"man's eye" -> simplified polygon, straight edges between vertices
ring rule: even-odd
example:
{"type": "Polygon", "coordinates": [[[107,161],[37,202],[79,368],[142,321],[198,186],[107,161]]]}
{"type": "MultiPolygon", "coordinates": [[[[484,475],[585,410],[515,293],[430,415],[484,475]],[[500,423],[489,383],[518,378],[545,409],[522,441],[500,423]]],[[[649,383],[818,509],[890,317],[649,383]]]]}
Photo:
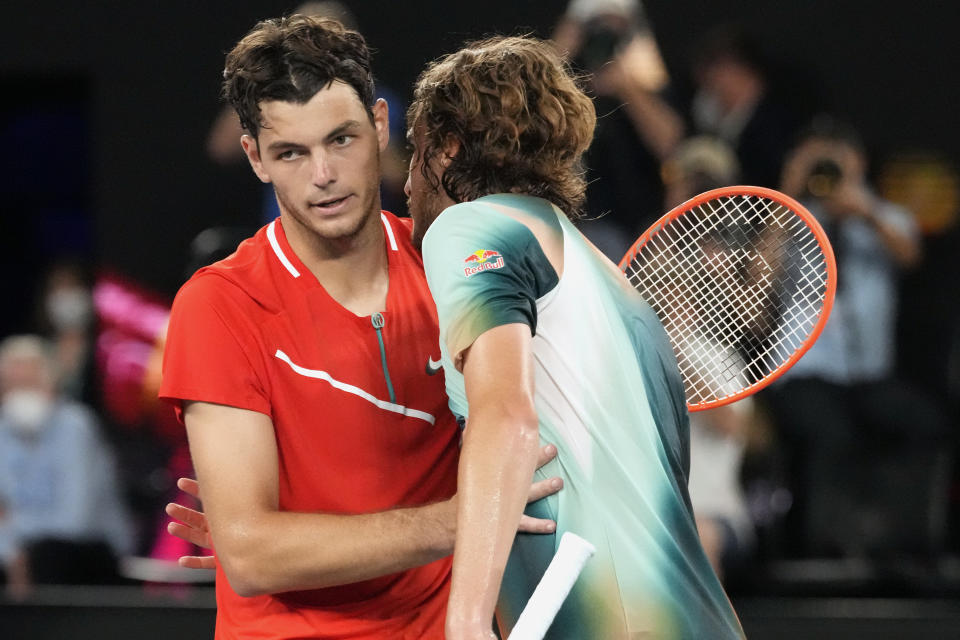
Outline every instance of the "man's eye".
{"type": "Polygon", "coordinates": [[[355,136],[349,135],[341,135],[336,137],[333,141],[335,145],[340,146],[345,146],[349,144],[355,136]]]}
{"type": "Polygon", "coordinates": [[[298,158],[302,155],[300,151],[290,149],[292,150],[287,150],[281,153],[276,157],[281,160],[292,160],[298,158]]]}

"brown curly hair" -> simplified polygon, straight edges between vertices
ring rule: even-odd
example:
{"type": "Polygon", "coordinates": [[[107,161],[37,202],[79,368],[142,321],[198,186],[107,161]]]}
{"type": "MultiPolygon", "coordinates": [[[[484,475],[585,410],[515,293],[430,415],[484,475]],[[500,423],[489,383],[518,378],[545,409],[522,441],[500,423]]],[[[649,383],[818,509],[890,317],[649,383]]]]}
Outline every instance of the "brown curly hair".
{"type": "Polygon", "coordinates": [[[485,195],[512,192],[538,196],[553,202],[571,218],[579,217],[586,187],[580,158],[592,140],[596,119],[594,107],[551,44],[531,37],[496,37],[468,44],[466,48],[432,62],[418,79],[407,117],[410,130],[423,131],[421,172],[431,185],[442,187],[454,202],[469,201],[485,195]],[[440,179],[429,169],[429,160],[437,155],[451,136],[460,142],[460,148],[440,179]]]}
{"type": "Polygon", "coordinates": [[[294,15],[286,17],[260,21],[227,55],[223,77],[222,95],[235,109],[244,128],[256,139],[262,124],[260,103],[275,100],[303,104],[336,80],[350,84],[366,107],[371,120],[374,101],[374,84],[369,50],[363,37],[357,32],[346,29],[338,21],[304,15],[294,15]]]}

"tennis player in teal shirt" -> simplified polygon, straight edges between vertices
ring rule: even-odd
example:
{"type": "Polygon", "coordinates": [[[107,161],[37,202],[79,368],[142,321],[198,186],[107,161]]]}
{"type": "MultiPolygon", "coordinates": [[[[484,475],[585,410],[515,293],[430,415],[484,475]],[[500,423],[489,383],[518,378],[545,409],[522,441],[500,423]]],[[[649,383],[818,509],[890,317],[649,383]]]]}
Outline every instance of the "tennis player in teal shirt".
{"type": "Polygon", "coordinates": [[[489,622],[495,608],[501,632],[506,637],[555,551],[560,535],[571,530],[598,547],[548,633],[550,639],[740,638],[744,632],[701,547],[687,491],[689,439],[685,399],[676,360],[660,322],[616,268],[579,233],[568,218],[577,213],[585,192],[580,162],[596,123],[593,108],[549,44],[528,38],[497,38],[471,45],[430,65],[418,82],[407,121],[414,150],[407,188],[416,242],[421,242],[427,279],[438,310],[442,359],[451,409],[466,420],[459,471],[457,540],[446,630],[448,640],[492,638],[489,622]],[[563,477],[564,491],[531,505],[527,513],[557,520],[556,536],[515,536],[541,440],[557,445],[557,460],[535,473],[563,477]]]}

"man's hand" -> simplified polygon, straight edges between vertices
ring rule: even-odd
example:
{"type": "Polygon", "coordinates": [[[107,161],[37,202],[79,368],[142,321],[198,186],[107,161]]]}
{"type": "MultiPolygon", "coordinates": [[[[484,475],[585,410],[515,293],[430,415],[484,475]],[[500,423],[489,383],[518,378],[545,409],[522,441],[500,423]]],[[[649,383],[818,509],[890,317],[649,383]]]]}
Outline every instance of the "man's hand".
{"type": "MultiPolygon", "coordinates": [[[[212,549],[212,544],[208,524],[204,513],[172,501],[166,505],[166,513],[179,522],[171,522],[168,526],[168,533],[203,548],[212,549]]],[[[528,495],[528,504],[558,492],[563,487],[563,480],[559,476],[532,483],[528,495]]],[[[538,519],[523,514],[518,527],[518,532],[547,534],[555,532],[556,524],[553,520],[538,519]]],[[[215,555],[207,556],[181,556],[178,561],[180,566],[198,569],[216,569],[215,555]]],[[[195,480],[181,477],[177,483],[178,488],[197,499],[200,500],[199,483],[195,480]]],[[[555,458],[557,454],[557,448],[552,444],[541,447],[538,460],[538,468],[543,466],[555,458]]],[[[451,513],[455,516],[456,509],[452,509],[451,513]]]]}
{"type": "MultiPolygon", "coordinates": [[[[169,533],[203,548],[212,549],[212,543],[206,518],[202,511],[198,511],[176,503],[168,503],[166,507],[166,513],[173,518],[181,522],[169,522],[168,529],[169,533]]],[[[183,556],[179,558],[179,565],[187,568],[204,569],[216,569],[215,556],[209,556],[183,556]]],[[[192,479],[186,478],[180,478],[177,483],[178,488],[199,500],[199,483],[192,479]]]]}
{"type": "Polygon", "coordinates": [[[598,95],[615,96],[627,100],[635,96],[636,92],[650,93],[655,94],[665,89],[669,82],[669,74],[654,40],[648,33],[636,36],[618,53],[609,61],[594,72],[592,81],[594,90],[598,95]]]}
{"type": "MultiPolygon", "coordinates": [[[[528,504],[558,492],[563,488],[562,478],[554,477],[533,483],[529,489],[527,501],[528,504]]],[[[551,520],[539,519],[523,514],[518,527],[518,532],[529,533],[553,533],[556,529],[556,523],[551,520]]],[[[540,448],[537,464],[537,468],[542,467],[556,457],[558,451],[554,445],[549,444],[540,448]]]]}
{"type": "Polygon", "coordinates": [[[863,183],[849,180],[844,180],[830,195],[823,200],[825,209],[831,214],[839,218],[848,217],[854,217],[868,220],[872,218],[877,205],[874,197],[863,183]]]}
{"type": "Polygon", "coordinates": [[[658,159],[663,160],[672,153],[685,133],[683,120],[674,108],[660,95],[669,82],[669,76],[655,41],[650,34],[639,34],[633,38],[627,46],[610,61],[595,72],[592,81],[593,89],[597,95],[617,98],[626,108],[626,113],[641,140],[658,159]]]}

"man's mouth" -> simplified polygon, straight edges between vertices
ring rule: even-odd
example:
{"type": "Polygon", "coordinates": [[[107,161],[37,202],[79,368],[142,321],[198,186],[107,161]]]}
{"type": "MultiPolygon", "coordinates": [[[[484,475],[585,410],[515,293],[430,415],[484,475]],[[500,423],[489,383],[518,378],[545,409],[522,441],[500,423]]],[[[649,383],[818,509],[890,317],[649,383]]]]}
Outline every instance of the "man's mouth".
{"type": "Polygon", "coordinates": [[[338,211],[353,195],[348,195],[340,198],[333,198],[321,201],[311,203],[311,207],[326,213],[330,213],[338,211]]]}

